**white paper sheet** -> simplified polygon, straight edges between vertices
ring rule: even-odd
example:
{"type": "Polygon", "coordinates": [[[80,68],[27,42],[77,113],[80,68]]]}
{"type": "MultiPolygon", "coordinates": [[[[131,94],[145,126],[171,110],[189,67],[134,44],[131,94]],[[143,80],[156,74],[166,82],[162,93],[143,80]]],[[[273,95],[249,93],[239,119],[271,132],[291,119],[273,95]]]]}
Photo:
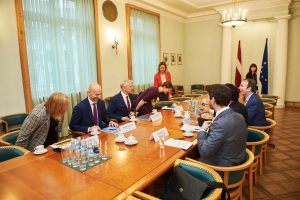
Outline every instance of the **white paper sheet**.
{"type": "Polygon", "coordinates": [[[199,126],[185,124],[181,127],[181,130],[185,131],[198,132],[202,130],[203,131],[205,130],[203,129],[199,126]]]}
{"type": "Polygon", "coordinates": [[[169,139],[165,142],[166,147],[167,146],[169,146],[179,148],[186,150],[190,148],[193,144],[193,142],[190,142],[182,140],[178,140],[171,138],[169,139]]]}

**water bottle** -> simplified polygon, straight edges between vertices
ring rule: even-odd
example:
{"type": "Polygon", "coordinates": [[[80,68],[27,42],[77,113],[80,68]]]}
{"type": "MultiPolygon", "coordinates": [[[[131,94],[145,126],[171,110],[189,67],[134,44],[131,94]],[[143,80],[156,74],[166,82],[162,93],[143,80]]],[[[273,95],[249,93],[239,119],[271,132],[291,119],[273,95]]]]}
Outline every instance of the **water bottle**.
{"type": "Polygon", "coordinates": [[[81,162],[81,141],[79,140],[77,140],[75,148],[75,158],[73,163],[73,167],[79,167],[79,165],[81,162]]]}
{"type": "Polygon", "coordinates": [[[87,148],[88,160],[88,164],[89,166],[93,166],[95,164],[94,161],[94,153],[93,148],[91,143],[88,143],[87,148]]]}
{"type": "Polygon", "coordinates": [[[94,156],[94,160],[95,164],[99,163],[100,161],[100,154],[98,145],[94,140],[92,145],[94,156]]]}
{"type": "Polygon", "coordinates": [[[80,166],[79,166],[81,171],[82,171],[86,170],[87,160],[88,159],[87,154],[87,146],[85,141],[82,141],[81,144],[81,155],[80,155],[81,157],[80,162],[80,166]]]}

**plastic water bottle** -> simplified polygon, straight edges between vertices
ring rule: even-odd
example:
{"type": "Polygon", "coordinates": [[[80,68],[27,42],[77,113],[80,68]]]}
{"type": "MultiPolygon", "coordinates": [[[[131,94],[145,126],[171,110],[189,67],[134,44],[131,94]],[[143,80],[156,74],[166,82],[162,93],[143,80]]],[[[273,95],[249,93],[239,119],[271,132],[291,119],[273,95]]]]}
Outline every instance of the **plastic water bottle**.
{"type": "Polygon", "coordinates": [[[88,159],[87,156],[87,148],[86,143],[87,142],[83,141],[81,143],[81,156],[80,154],[81,158],[80,161],[80,165],[79,167],[81,171],[82,171],[86,170],[87,160],[88,159]]]}
{"type": "Polygon", "coordinates": [[[91,143],[88,143],[87,148],[88,160],[88,164],[89,166],[93,166],[95,164],[94,161],[94,153],[93,148],[91,143]]]}
{"type": "Polygon", "coordinates": [[[98,144],[94,141],[92,145],[93,150],[94,154],[94,161],[96,164],[100,162],[100,156],[98,144]]]}
{"type": "Polygon", "coordinates": [[[73,167],[79,167],[79,165],[81,161],[81,141],[79,140],[77,140],[75,148],[75,158],[73,163],[73,167]]]}

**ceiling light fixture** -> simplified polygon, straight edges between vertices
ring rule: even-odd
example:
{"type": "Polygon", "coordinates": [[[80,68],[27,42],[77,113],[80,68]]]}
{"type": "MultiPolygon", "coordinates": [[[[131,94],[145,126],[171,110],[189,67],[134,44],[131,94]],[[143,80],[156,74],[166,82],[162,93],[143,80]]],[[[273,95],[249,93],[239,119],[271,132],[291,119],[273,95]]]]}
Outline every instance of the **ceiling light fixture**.
{"type": "Polygon", "coordinates": [[[233,8],[229,9],[230,10],[225,10],[223,11],[222,20],[222,25],[225,26],[232,26],[233,28],[236,26],[240,26],[246,23],[247,21],[246,15],[247,11],[246,9],[238,8],[238,10],[235,6],[236,2],[237,1],[233,0],[233,8]]]}

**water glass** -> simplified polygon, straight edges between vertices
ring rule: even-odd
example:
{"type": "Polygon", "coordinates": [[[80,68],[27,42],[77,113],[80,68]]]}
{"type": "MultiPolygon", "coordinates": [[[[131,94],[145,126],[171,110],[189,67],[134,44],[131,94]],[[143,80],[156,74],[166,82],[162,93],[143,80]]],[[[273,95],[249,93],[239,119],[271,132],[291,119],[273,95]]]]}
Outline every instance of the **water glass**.
{"type": "Polygon", "coordinates": [[[108,160],[108,154],[107,141],[105,141],[103,146],[103,150],[102,159],[104,160],[108,160]]]}
{"type": "Polygon", "coordinates": [[[159,135],[159,142],[160,148],[163,148],[161,149],[165,148],[165,141],[166,137],[164,133],[160,134],[159,135]]]}
{"type": "Polygon", "coordinates": [[[68,162],[70,157],[69,156],[69,147],[67,146],[62,146],[61,149],[62,162],[65,163],[67,163],[68,162]]]}

